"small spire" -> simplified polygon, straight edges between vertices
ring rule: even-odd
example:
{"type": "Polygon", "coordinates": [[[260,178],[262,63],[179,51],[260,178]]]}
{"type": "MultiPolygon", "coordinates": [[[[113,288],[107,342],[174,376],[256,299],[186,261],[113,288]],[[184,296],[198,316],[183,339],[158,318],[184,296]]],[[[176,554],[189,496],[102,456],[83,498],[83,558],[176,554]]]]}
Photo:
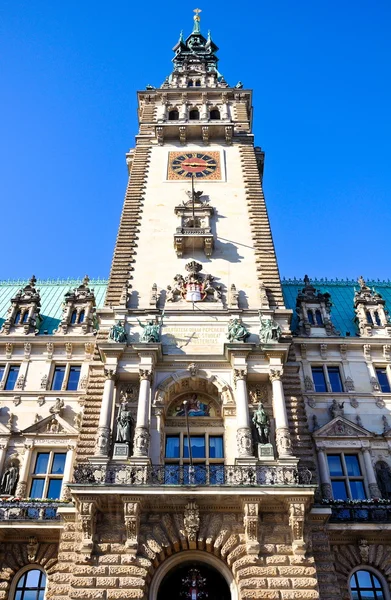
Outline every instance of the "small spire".
{"type": "Polygon", "coordinates": [[[210,44],[211,40],[211,32],[212,31],[208,30],[208,33],[207,42],[209,42],[210,44]]]}
{"type": "Polygon", "coordinates": [[[87,275],[85,275],[84,279],[83,277],[82,285],[87,287],[90,280],[89,276],[87,275]]]}
{"type": "Polygon", "coordinates": [[[178,43],[182,43],[184,42],[183,31],[184,30],[181,30],[179,38],[178,43]]]}
{"type": "Polygon", "coordinates": [[[201,9],[197,8],[192,11],[195,13],[194,20],[194,24],[192,33],[200,33],[200,18],[199,13],[202,12],[201,9]]]}

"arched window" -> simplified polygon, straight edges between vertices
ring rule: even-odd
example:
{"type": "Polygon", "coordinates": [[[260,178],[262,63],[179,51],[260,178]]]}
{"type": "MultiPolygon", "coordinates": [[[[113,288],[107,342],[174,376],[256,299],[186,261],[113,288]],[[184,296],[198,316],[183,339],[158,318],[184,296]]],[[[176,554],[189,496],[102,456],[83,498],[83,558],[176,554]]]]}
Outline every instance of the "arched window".
{"type": "Polygon", "coordinates": [[[17,311],[14,321],[14,325],[15,325],[19,324],[21,316],[21,311],[19,311],[21,310],[17,311]]]}
{"type": "Polygon", "coordinates": [[[193,87],[194,85],[194,83],[192,79],[189,79],[188,82],[188,87],[193,87]]]}
{"type": "Polygon", "coordinates": [[[199,112],[197,108],[190,110],[189,117],[190,120],[199,120],[200,117],[199,112]]]}
{"type": "Polygon", "coordinates": [[[315,316],[317,325],[319,326],[323,326],[323,321],[321,313],[319,309],[315,311],[315,316]]]}
{"type": "Polygon", "coordinates": [[[210,111],[210,119],[213,120],[219,120],[220,118],[220,111],[217,109],[215,108],[210,111]]]}
{"type": "Polygon", "coordinates": [[[379,579],[372,571],[364,570],[358,570],[351,576],[350,583],[351,597],[352,595],[353,600],[385,600],[383,589],[379,579]]]}
{"type": "Polygon", "coordinates": [[[25,311],[23,315],[22,322],[23,324],[27,323],[29,315],[29,312],[27,311],[25,311]]]}
{"type": "Polygon", "coordinates": [[[77,309],[73,310],[71,317],[71,320],[70,322],[73,326],[77,321],[77,310],[75,310],[77,309]]]}
{"type": "Polygon", "coordinates": [[[85,312],[86,311],[82,310],[79,315],[79,319],[78,321],[79,323],[83,323],[84,321],[85,316],[85,312]]]}
{"type": "Polygon", "coordinates": [[[38,569],[29,569],[22,574],[17,582],[15,590],[14,600],[43,600],[44,598],[46,583],[46,577],[44,572],[38,569]]]}
{"type": "Polygon", "coordinates": [[[312,310],[308,310],[307,312],[308,318],[308,322],[309,320],[310,325],[314,325],[315,324],[314,319],[313,313],[312,310]]]}
{"type": "Polygon", "coordinates": [[[374,315],[375,317],[376,324],[379,326],[381,326],[381,322],[380,317],[378,311],[375,311],[374,315]]]}
{"type": "Polygon", "coordinates": [[[200,87],[201,86],[201,82],[200,80],[196,80],[195,85],[196,87],[200,87]]]}
{"type": "Polygon", "coordinates": [[[177,109],[173,109],[169,111],[168,119],[171,121],[176,120],[180,119],[179,118],[179,113],[177,109]]]}
{"type": "Polygon", "coordinates": [[[367,323],[371,324],[372,325],[374,324],[373,321],[371,313],[368,311],[366,311],[366,315],[367,323]]]}

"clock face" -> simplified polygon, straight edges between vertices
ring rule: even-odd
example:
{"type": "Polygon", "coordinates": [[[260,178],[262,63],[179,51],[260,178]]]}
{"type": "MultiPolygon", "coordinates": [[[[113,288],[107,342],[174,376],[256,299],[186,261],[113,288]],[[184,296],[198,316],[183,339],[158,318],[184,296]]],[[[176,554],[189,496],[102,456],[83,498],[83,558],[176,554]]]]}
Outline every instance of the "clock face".
{"type": "Polygon", "coordinates": [[[220,152],[169,152],[168,175],[168,180],[179,180],[195,178],[196,179],[201,179],[221,180],[220,156],[220,152]]]}

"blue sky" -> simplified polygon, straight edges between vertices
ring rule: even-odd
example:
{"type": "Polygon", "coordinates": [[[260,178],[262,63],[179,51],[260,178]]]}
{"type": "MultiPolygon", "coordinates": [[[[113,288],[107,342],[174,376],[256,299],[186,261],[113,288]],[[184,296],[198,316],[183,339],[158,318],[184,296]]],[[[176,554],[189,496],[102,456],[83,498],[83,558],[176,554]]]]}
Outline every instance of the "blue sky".
{"type": "MultiPolygon", "coordinates": [[[[133,145],[136,132],[136,91],[147,84],[160,85],[171,69],[172,49],[182,28],[186,36],[191,31],[194,2],[171,3],[91,0],[59,2],[44,0],[2,0],[0,11],[0,186],[3,257],[0,278],[51,277],[108,276],[126,182],[125,152],[133,145]]],[[[391,6],[386,0],[358,1],[243,2],[219,1],[202,5],[201,31],[210,30],[219,48],[220,70],[232,86],[239,80],[254,91],[254,129],[256,143],[266,151],[264,187],[282,276],[345,277],[390,278],[390,148],[391,128],[390,28],[391,6]]]]}

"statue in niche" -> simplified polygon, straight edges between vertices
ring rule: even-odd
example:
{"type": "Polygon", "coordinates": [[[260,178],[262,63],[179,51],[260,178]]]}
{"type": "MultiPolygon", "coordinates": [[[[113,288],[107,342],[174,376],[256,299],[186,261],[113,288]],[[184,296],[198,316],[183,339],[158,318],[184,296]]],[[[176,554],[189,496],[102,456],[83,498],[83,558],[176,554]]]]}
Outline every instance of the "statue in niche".
{"type": "Polygon", "coordinates": [[[391,474],[390,469],[385,462],[382,461],[377,464],[377,474],[379,485],[380,490],[384,499],[391,499],[391,474]]]}
{"type": "Polygon", "coordinates": [[[115,325],[113,325],[110,331],[109,338],[115,342],[120,343],[126,343],[127,341],[127,336],[125,328],[122,322],[122,321],[119,320],[115,325]]]}
{"type": "Polygon", "coordinates": [[[182,406],[178,407],[174,410],[174,416],[185,416],[187,411],[188,417],[199,417],[210,416],[210,405],[204,403],[199,401],[197,394],[193,394],[192,398],[187,400],[187,404],[182,403],[182,406]]]}
{"type": "Polygon", "coordinates": [[[230,343],[237,341],[246,342],[250,334],[247,329],[243,324],[241,320],[237,318],[234,318],[229,321],[227,337],[230,343]]]}
{"type": "Polygon", "coordinates": [[[128,410],[128,406],[127,402],[122,402],[119,409],[117,419],[117,425],[116,442],[121,443],[126,443],[131,444],[132,442],[134,426],[134,421],[130,411],[128,410]]]}
{"type": "Polygon", "coordinates": [[[159,322],[157,316],[155,320],[150,320],[144,325],[138,318],[137,320],[139,324],[143,329],[143,331],[140,337],[140,341],[146,343],[160,343],[160,329],[163,323],[164,311],[159,322]]]}
{"type": "Polygon", "coordinates": [[[260,402],[257,410],[252,417],[252,421],[255,427],[257,434],[257,442],[262,445],[270,443],[270,420],[263,406],[263,403],[260,402]]]}
{"type": "Polygon", "coordinates": [[[259,331],[260,343],[265,344],[274,342],[278,342],[281,336],[281,329],[279,325],[271,318],[263,318],[260,312],[260,329],[259,331]]]}
{"type": "Polygon", "coordinates": [[[9,467],[7,468],[2,477],[0,487],[1,494],[8,495],[14,495],[16,488],[19,476],[19,469],[15,461],[12,461],[9,467]]]}

